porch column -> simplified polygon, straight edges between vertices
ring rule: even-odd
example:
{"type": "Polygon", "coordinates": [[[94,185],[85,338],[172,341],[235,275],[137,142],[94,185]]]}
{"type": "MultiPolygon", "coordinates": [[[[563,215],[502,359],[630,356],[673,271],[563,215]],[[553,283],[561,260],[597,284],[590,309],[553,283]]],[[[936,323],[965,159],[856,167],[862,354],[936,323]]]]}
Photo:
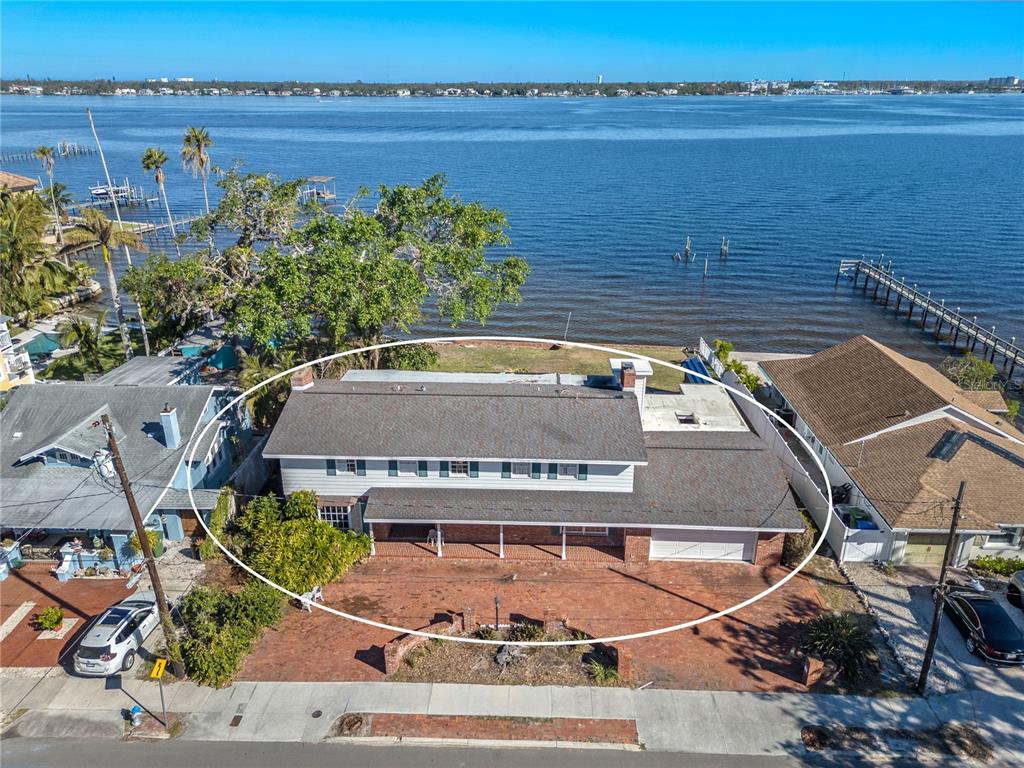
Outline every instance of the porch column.
{"type": "Polygon", "coordinates": [[[566,548],[566,527],[562,525],[561,532],[562,539],[561,546],[561,558],[563,561],[567,559],[566,548]]]}
{"type": "Polygon", "coordinates": [[[370,548],[370,552],[371,556],[375,556],[375,539],[373,527],[373,523],[371,522],[368,524],[369,528],[370,548]]]}
{"type": "Polygon", "coordinates": [[[443,556],[442,549],[443,551],[442,531],[440,523],[435,523],[436,536],[437,556],[439,558],[443,556]]]}
{"type": "Polygon", "coordinates": [[[504,538],[503,531],[504,527],[503,524],[499,524],[499,558],[504,558],[504,538]]]}

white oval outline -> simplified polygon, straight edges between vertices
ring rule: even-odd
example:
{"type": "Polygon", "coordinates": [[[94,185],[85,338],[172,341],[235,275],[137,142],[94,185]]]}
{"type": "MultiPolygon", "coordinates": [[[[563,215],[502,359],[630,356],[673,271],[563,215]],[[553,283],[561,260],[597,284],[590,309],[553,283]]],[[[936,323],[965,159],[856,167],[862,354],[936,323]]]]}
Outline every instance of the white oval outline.
{"type": "MultiPolygon", "coordinates": [[[[313,607],[343,618],[377,628],[425,638],[484,645],[507,645],[525,647],[546,647],[617,643],[666,634],[696,626],[727,616],[753,604],[777,590],[796,577],[817,553],[824,541],[835,512],[830,494],[826,498],[828,505],[828,519],[817,542],[799,566],[770,587],[741,602],[722,610],[683,623],[632,634],[576,640],[536,641],[511,641],[444,635],[392,625],[343,612],[322,603],[312,602],[313,607]]],[[[779,417],[749,395],[711,377],[656,358],[588,343],[515,336],[474,336],[437,337],[393,341],[332,354],[294,367],[274,375],[237,396],[215,414],[197,436],[195,426],[190,441],[194,443],[187,460],[190,465],[206,433],[221,416],[252,393],[273,382],[310,366],[369,351],[409,345],[447,343],[465,341],[520,342],[567,346],[598,351],[621,357],[640,359],[704,379],[752,403],[781,424],[785,424],[779,417]]],[[[284,588],[251,568],[231,552],[212,534],[195,503],[193,489],[189,486],[188,493],[193,511],[207,535],[224,554],[249,574],[293,599],[300,600],[300,595],[284,588]]],[[[806,449],[828,485],[828,477],[823,465],[805,439],[794,429],[793,434],[806,449]]]]}

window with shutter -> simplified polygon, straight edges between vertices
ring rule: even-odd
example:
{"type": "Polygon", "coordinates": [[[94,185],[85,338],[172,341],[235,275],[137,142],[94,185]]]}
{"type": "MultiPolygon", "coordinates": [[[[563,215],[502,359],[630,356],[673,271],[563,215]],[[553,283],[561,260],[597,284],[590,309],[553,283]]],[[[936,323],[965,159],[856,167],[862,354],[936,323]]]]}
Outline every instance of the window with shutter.
{"type": "Polygon", "coordinates": [[[428,473],[428,464],[426,460],[422,460],[418,462],[418,466],[417,473],[419,477],[427,477],[428,473]]]}
{"type": "Polygon", "coordinates": [[[398,475],[398,460],[388,460],[388,476],[394,477],[398,475]]]}
{"type": "Polygon", "coordinates": [[[582,480],[588,480],[588,464],[579,464],[578,467],[577,479],[582,480]]]}
{"type": "Polygon", "coordinates": [[[449,477],[449,461],[440,461],[439,470],[439,477],[449,477]]]}
{"type": "Polygon", "coordinates": [[[547,478],[553,480],[558,478],[558,464],[554,463],[549,463],[547,470],[547,478]]]}
{"type": "Polygon", "coordinates": [[[470,462],[470,477],[474,478],[479,477],[479,462],[470,462]]]}
{"type": "Polygon", "coordinates": [[[502,462],[501,478],[506,479],[511,478],[512,474],[512,462],[502,462]]]}
{"type": "Polygon", "coordinates": [[[542,466],[540,463],[533,463],[531,469],[531,479],[540,479],[541,476],[542,466]]]}
{"type": "Polygon", "coordinates": [[[356,460],[356,474],[359,476],[366,476],[366,464],[365,460],[356,460]]]}
{"type": "Polygon", "coordinates": [[[336,476],[337,470],[336,460],[332,459],[328,459],[326,462],[326,472],[327,476],[336,476]]]}

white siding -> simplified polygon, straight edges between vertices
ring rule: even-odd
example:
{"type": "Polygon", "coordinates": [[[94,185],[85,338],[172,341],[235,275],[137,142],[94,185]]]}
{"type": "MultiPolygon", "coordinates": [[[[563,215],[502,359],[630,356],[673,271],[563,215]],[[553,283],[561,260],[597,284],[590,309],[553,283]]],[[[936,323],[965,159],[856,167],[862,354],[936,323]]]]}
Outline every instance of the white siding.
{"type": "Polygon", "coordinates": [[[366,460],[366,476],[344,473],[344,461],[338,460],[338,475],[328,476],[325,461],[321,459],[280,459],[283,489],[286,494],[303,489],[313,490],[324,496],[362,496],[372,487],[463,488],[502,490],[583,490],[595,492],[633,492],[634,465],[604,465],[588,464],[588,479],[559,478],[551,481],[547,477],[547,463],[542,463],[541,477],[537,479],[519,477],[501,478],[501,462],[479,462],[479,477],[457,476],[439,477],[439,461],[428,461],[428,477],[410,476],[389,476],[387,460],[366,460]]]}

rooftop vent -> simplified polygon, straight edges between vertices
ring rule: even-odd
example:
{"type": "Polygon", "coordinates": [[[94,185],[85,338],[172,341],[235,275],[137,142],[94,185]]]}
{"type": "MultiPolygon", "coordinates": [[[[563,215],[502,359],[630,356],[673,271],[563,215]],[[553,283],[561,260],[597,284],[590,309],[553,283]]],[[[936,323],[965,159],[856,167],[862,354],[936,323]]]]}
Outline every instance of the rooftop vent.
{"type": "Polygon", "coordinates": [[[684,424],[699,425],[700,421],[695,413],[687,413],[676,411],[675,416],[678,424],[684,424]]]}

